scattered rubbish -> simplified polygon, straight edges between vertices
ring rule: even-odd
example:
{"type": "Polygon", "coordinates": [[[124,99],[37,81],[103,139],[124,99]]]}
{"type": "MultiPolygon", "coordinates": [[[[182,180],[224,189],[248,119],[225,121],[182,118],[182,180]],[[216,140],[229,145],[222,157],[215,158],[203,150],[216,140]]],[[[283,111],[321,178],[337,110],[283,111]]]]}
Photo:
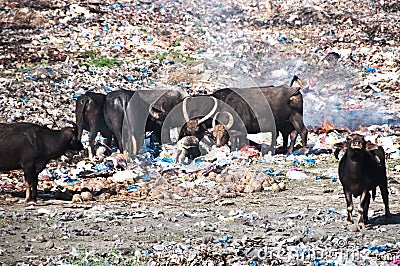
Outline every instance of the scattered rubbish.
{"type": "Polygon", "coordinates": [[[307,174],[296,169],[291,169],[286,173],[286,177],[289,179],[297,180],[306,179],[308,177],[307,174]]]}
{"type": "MultiPolygon", "coordinates": [[[[273,154],[271,147],[273,134],[269,132],[247,137],[245,147],[217,147],[200,143],[201,156],[180,166],[174,162],[175,146],[156,142],[150,132],[146,137],[145,155],[134,155],[116,152],[115,146],[105,148],[107,156],[90,163],[83,152],[50,162],[39,176],[39,202],[20,211],[24,185],[22,172],[18,171],[3,173],[0,179],[0,200],[6,202],[0,209],[2,237],[0,255],[6,263],[63,265],[96,263],[100,265],[126,264],[261,265],[265,264],[284,265],[350,265],[354,264],[379,265],[379,256],[390,255],[381,264],[399,265],[398,253],[399,245],[391,223],[373,223],[362,238],[342,226],[348,212],[335,205],[308,204],[312,196],[333,204],[344,195],[337,188],[337,176],[330,171],[320,170],[326,164],[337,165],[333,153],[335,143],[345,140],[349,132],[359,131],[368,136],[371,142],[382,145],[387,153],[390,197],[397,197],[400,150],[398,107],[399,99],[399,66],[398,19],[398,3],[394,1],[372,1],[367,5],[362,1],[317,1],[312,5],[304,5],[304,1],[225,1],[219,4],[205,1],[125,1],[121,3],[94,0],[79,5],[70,1],[5,1],[0,10],[3,43],[0,47],[0,101],[2,122],[30,121],[53,128],[70,127],[74,117],[75,100],[89,90],[105,94],[120,88],[131,90],[167,88],[181,89],[191,95],[205,94],[222,87],[250,87],[288,83],[293,74],[299,72],[303,77],[304,121],[309,130],[307,147],[295,150],[291,155],[273,154]],[[348,255],[348,248],[356,248],[359,261],[344,257],[333,261],[331,257],[315,258],[316,252],[327,254],[333,250],[348,255]],[[101,255],[82,246],[72,247],[68,240],[77,238],[84,243],[85,238],[98,241],[102,250],[101,255]],[[196,68],[196,73],[183,74],[173,83],[166,82],[189,66],[196,68]],[[336,231],[326,238],[317,236],[316,229],[326,227],[328,232],[336,231]],[[220,210],[242,205],[244,198],[247,211],[232,209],[228,215],[220,210]],[[50,256],[65,246],[73,250],[68,254],[50,256]],[[291,213],[300,202],[305,209],[291,213]],[[48,258],[39,254],[41,249],[49,250],[48,258]],[[134,257],[135,261],[123,262],[124,256],[134,257]],[[197,212],[180,208],[205,208],[197,212]],[[131,230],[135,239],[127,238],[127,230],[131,230]],[[265,258],[271,254],[277,254],[276,259],[265,258]],[[105,248],[113,247],[108,255],[105,248]],[[188,225],[187,219],[198,229],[188,225]],[[302,256],[291,260],[291,255],[302,256]],[[268,151],[264,156],[259,151],[268,151]]],[[[88,135],[85,131],[81,141],[87,145],[88,135]]],[[[179,137],[177,129],[172,137],[173,143],[179,137]]],[[[381,210],[374,210],[373,219],[380,215],[381,210]]],[[[296,149],[302,144],[299,137],[295,142],[296,149]]],[[[279,135],[276,145],[282,145],[283,139],[279,135]]]]}

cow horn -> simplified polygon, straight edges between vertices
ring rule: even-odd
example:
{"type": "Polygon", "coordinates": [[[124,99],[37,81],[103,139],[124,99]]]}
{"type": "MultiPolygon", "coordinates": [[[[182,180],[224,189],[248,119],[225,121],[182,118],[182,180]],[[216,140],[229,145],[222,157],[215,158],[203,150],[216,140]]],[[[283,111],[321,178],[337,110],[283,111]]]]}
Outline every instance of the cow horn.
{"type": "Polygon", "coordinates": [[[187,122],[190,120],[189,117],[189,116],[187,112],[187,101],[188,97],[185,97],[182,104],[183,111],[183,115],[186,123],[187,122]]]}
{"type": "Polygon", "coordinates": [[[303,81],[296,75],[294,75],[290,84],[290,86],[292,86],[294,82],[298,82],[296,83],[302,88],[306,87],[305,86],[303,81]]]}
{"type": "Polygon", "coordinates": [[[212,97],[211,98],[213,99],[214,103],[214,105],[212,109],[208,114],[198,121],[198,124],[200,124],[209,119],[214,114],[217,109],[218,105],[218,102],[216,98],[212,97]]]}
{"type": "Polygon", "coordinates": [[[225,125],[227,130],[228,130],[232,127],[234,123],[234,119],[233,115],[229,112],[224,112],[228,114],[229,119],[228,123],[225,125]]]}
{"type": "MultiPolygon", "coordinates": [[[[227,127],[226,128],[226,130],[228,130],[232,127],[234,122],[234,118],[232,114],[229,112],[224,111],[224,113],[226,113],[228,115],[229,119],[227,124],[223,126],[227,127]]],[[[212,122],[212,127],[214,128],[216,124],[217,117],[220,113],[221,112],[217,112],[214,116],[212,122]]]]}
{"type": "Polygon", "coordinates": [[[216,125],[216,120],[217,116],[221,113],[219,112],[217,112],[214,116],[212,122],[212,127],[213,129],[216,125]]]}

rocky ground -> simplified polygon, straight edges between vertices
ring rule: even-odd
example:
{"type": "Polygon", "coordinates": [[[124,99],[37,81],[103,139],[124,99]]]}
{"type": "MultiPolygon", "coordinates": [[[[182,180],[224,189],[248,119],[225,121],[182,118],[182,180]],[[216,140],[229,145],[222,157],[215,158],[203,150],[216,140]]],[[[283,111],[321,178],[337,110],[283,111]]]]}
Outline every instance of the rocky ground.
{"type": "Polygon", "coordinates": [[[125,155],[116,153],[91,163],[83,154],[51,162],[40,176],[41,201],[34,205],[23,204],[22,174],[17,171],[2,174],[0,181],[0,265],[157,265],[169,263],[173,265],[361,265],[398,265],[400,260],[399,225],[400,174],[398,129],[399,93],[399,47],[400,7],[397,1],[209,1],[27,1],[5,1],[0,8],[0,122],[28,121],[60,128],[76,118],[73,112],[76,98],[85,91],[93,90],[105,93],[121,88],[132,89],[178,88],[191,93],[200,93],[224,86],[242,87],[288,83],[295,73],[308,85],[303,90],[305,110],[304,120],[312,132],[309,136],[310,150],[288,156],[279,155],[262,157],[250,150],[231,152],[213,149],[208,156],[188,166],[175,165],[171,162],[174,146],[167,146],[157,158],[129,160],[125,155]],[[337,160],[329,153],[333,143],[344,139],[349,132],[342,129],[359,130],[373,138],[379,136],[388,154],[388,170],[392,218],[385,222],[383,216],[383,205],[379,192],[370,209],[371,223],[361,232],[345,225],[345,201],[337,175],[337,160]]]}

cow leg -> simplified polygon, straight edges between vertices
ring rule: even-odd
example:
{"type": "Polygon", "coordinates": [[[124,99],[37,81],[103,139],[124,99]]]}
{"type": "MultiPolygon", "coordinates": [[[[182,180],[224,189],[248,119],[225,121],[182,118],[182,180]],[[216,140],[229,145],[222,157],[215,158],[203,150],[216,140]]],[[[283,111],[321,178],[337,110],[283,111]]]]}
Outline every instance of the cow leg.
{"type": "Polygon", "coordinates": [[[370,200],[370,196],[371,198],[369,191],[363,191],[362,196],[361,194],[360,204],[358,210],[358,212],[360,216],[358,223],[358,229],[364,229],[366,224],[368,220],[368,211],[370,200]]]}
{"type": "Polygon", "coordinates": [[[235,151],[243,147],[248,143],[247,141],[246,134],[240,134],[239,137],[238,136],[236,143],[232,146],[231,144],[231,150],[234,151],[235,151]]]}
{"type": "Polygon", "coordinates": [[[386,220],[391,214],[389,208],[388,189],[386,181],[384,184],[380,185],[379,185],[383,200],[385,208],[385,214],[386,220]]]}
{"type": "MultiPolygon", "coordinates": [[[[133,154],[137,154],[138,153],[138,149],[137,142],[135,136],[132,136],[131,139],[132,143],[131,141],[132,148],[132,152],[133,154]]],[[[120,151],[122,151],[121,149],[120,151]]],[[[121,144],[122,146],[122,143],[121,144]]]]}
{"type": "Polygon", "coordinates": [[[279,132],[283,135],[282,136],[283,142],[282,147],[278,147],[276,150],[276,153],[279,154],[285,154],[288,150],[288,140],[289,134],[282,130],[281,130],[276,132],[278,133],[276,137],[277,139],[279,135],[279,132]]]}
{"type": "Polygon", "coordinates": [[[115,131],[115,136],[117,140],[118,144],[118,148],[121,153],[123,152],[122,134],[122,127],[121,129],[116,132],[115,131]]]}
{"type": "Polygon", "coordinates": [[[24,176],[25,182],[24,186],[26,187],[26,197],[25,201],[27,202],[34,201],[36,202],[37,194],[37,186],[38,182],[37,175],[35,175],[35,169],[33,165],[29,165],[24,167],[24,176]]]}
{"type": "Polygon", "coordinates": [[[298,114],[300,113],[295,113],[295,114],[290,116],[289,119],[290,122],[295,129],[300,135],[302,139],[302,143],[303,147],[307,147],[307,139],[308,131],[305,125],[304,126],[302,115],[298,114]]]}
{"type": "Polygon", "coordinates": [[[238,136],[237,136],[234,134],[233,133],[230,137],[231,150],[234,151],[237,149],[238,143],[238,136]]]}
{"type": "Polygon", "coordinates": [[[119,152],[123,153],[122,152],[124,151],[122,143],[122,124],[120,127],[116,126],[114,127],[119,129],[115,130],[114,131],[114,135],[118,143],[118,146],[119,152]]]}
{"type": "MultiPolygon", "coordinates": [[[[293,147],[291,150],[291,152],[288,149],[288,145],[289,139],[288,141],[289,135],[289,134],[285,132],[281,131],[281,132],[283,139],[283,144],[282,151],[280,152],[285,153],[290,153],[293,151],[293,147]]],[[[290,148],[291,146],[292,147],[292,143],[290,143],[290,148]]]]}
{"type": "Polygon", "coordinates": [[[298,134],[299,133],[295,130],[293,130],[290,134],[290,146],[287,152],[289,154],[293,153],[294,146],[296,142],[298,134]]]}
{"type": "Polygon", "coordinates": [[[352,223],[353,225],[353,220],[352,216],[353,208],[352,194],[349,192],[344,191],[345,196],[346,200],[347,208],[347,224],[351,225],[352,223]]]}
{"type": "Polygon", "coordinates": [[[83,127],[79,122],[77,125],[77,137],[80,141],[81,140],[83,132],[83,127]]]}
{"type": "Polygon", "coordinates": [[[179,161],[180,155],[182,151],[181,152],[181,147],[178,147],[177,149],[177,153],[175,158],[175,162],[178,163],[179,163],[179,161]]]}
{"type": "Polygon", "coordinates": [[[32,180],[32,192],[31,197],[36,203],[38,196],[38,189],[37,191],[38,183],[38,175],[35,174],[32,180]]]}
{"type": "MultiPolygon", "coordinates": [[[[93,160],[93,159],[95,152],[95,141],[97,134],[97,132],[93,132],[91,129],[89,137],[89,152],[88,150],[89,155],[89,159],[92,160],[93,160]]],[[[90,128],[97,128],[93,126],[93,127],[90,128]]]]}

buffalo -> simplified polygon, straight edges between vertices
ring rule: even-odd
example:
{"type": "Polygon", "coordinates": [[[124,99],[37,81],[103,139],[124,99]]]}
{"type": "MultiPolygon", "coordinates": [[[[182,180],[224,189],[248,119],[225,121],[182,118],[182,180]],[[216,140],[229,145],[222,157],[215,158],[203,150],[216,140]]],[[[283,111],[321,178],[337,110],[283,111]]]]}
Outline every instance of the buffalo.
{"type": "MultiPolygon", "coordinates": [[[[303,120],[303,99],[299,88],[295,88],[285,85],[278,86],[269,86],[256,88],[236,89],[222,89],[217,91],[212,94],[215,98],[219,99],[227,104],[234,109],[246,127],[247,133],[252,134],[266,131],[275,132],[280,132],[283,137],[283,152],[292,153],[294,148],[295,140],[299,133],[301,137],[303,146],[307,146],[307,136],[308,132],[303,120]],[[287,148],[289,134],[291,137],[291,142],[289,148],[287,148]]],[[[227,144],[220,141],[220,145],[227,144]]],[[[272,144],[275,142],[274,135],[272,144]]]]}
{"type": "Polygon", "coordinates": [[[103,112],[106,96],[106,95],[99,93],[91,92],[87,92],[77,98],[75,111],[78,134],[78,139],[81,139],[83,130],[89,131],[89,158],[94,154],[95,144],[95,139],[99,131],[102,136],[106,138],[106,144],[109,148],[111,146],[112,136],[113,134],[111,130],[107,125],[104,116],[104,110],[103,112]]]}
{"type": "MultiPolygon", "coordinates": [[[[175,120],[175,123],[171,122],[168,124],[175,125],[184,124],[181,130],[180,139],[186,135],[202,136],[204,136],[205,128],[213,128],[213,135],[217,146],[225,145],[230,138],[233,143],[239,142],[238,147],[243,146],[246,142],[247,134],[255,134],[261,132],[272,132],[272,144],[270,148],[272,150],[275,145],[276,133],[279,132],[283,135],[283,152],[293,153],[295,141],[299,133],[301,137],[303,146],[307,146],[307,136],[308,132],[303,120],[303,100],[300,88],[284,85],[278,86],[270,86],[238,89],[226,88],[218,90],[208,96],[199,96],[191,97],[190,104],[183,102],[181,106],[176,106],[183,111],[173,111],[170,120],[175,120]],[[288,138],[290,134],[291,142],[288,149],[288,138]],[[225,118],[225,123],[221,123],[223,115],[225,118]],[[197,123],[202,116],[201,121],[204,125],[197,123]],[[210,113],[214,112],[210,118],[210,113]],[[204,119],[206,115],[208,119],[204,119]],[[188,111],[190,108],[192,112],[188,111]]],[[[167,137],[162,140],[168,140],[167,137]]]]}
{"type": "Polygon", "coordinates": [[[104,117],[106,125],[110,128],[114,135],[118,144],[119,151],[123,151],[122,134],[122,130],[125,113],[128,104],[132,97],[135,92],[129,90],[121,89],[108,93],[105,99],[104,108],[104,117]]]}
{"type": "Polygon", "coordinates": [[[50,160],[58,158],[68,150],[79,151],[84,148],[78,137],[76,128],[69,127],[58,130],[52,130],[47,127],[25,122],[9,124],[0,123],[0,170],[5,171],[22,169],[24,173],[25,184],[26,188],[26,201],[36,201],[37,195],[38,174],[42,171],[50,160]]]}
{"type": "Polygon", "coordinates": [[[132,96],[125,110],[125,115],[123,121],[122,132],[122,143],[126,143],[125,146],[130,153],[137,154],[144,143],[145,131],[152,131],[156,141],[161,141],[161,133],[165,118],[172,109],[185,98],[186,94],[178,90],[137,90],[132,96]]]}
{"type": "Polygon", "coordinates": [[[339,177],[345,195],[347,206],[347,223],[353,224],[352,214],[353,206],[352,196],[356,197],[361,196],[360,203],[358,211],[360,215],[357,228],[362,230],[368,221],[368,210],[371,196],[369,191],[372,191],[372,198],[375,199],[376,193],[376,187],[379,186],[382,196],[385,208],[385,216],[390,217],[388,193],[388,189],[385,160],[385,153],[382,147],[368,141],[360,134],[353,134],[348,137],[347,141],[335,144],[336,149],[335,154],[337,159],[340,148],[346,151],[340,160],[338,169],[339,177]]]}

